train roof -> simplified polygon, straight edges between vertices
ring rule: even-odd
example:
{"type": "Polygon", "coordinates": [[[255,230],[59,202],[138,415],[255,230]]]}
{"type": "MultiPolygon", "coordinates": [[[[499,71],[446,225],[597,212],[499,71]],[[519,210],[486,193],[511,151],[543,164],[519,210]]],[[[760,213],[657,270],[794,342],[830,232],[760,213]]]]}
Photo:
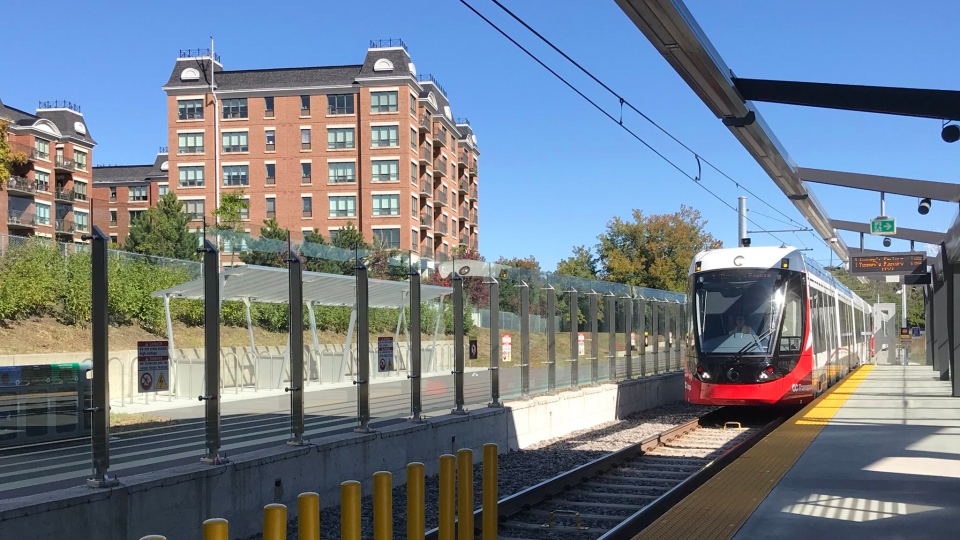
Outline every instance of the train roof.
{"type": "Polygon", "coordinates": [[[847,296],[867,303],[840,281],[835,276],[795,247],[789,246],[779,247],[751,247],[727,248],[703,251],[696,255],[690,265],[689,274],[693,274],[696,270],[697,263],[700,263],[700,271],[707,271],[734,267],[749,268],[779,268],[783,260],[787,258],[791,269],[805,269],[847,296]]]}

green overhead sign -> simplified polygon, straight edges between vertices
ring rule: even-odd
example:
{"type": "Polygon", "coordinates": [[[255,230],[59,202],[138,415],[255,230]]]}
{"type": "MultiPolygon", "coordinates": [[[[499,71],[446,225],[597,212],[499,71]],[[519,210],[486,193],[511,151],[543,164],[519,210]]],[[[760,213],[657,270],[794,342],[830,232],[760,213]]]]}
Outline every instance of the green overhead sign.
{"type": "Polygon", "coordinates": [[[871,220],[871,235],[892,235],[896,234],[896,228],[895,219],[882,216],[871,220]]]}

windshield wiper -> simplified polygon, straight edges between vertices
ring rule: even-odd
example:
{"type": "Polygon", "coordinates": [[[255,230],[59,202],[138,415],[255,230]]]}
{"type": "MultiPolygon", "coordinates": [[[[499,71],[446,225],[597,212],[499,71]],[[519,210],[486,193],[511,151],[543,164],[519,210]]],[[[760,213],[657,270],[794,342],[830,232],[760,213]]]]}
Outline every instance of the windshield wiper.
{"type": "Polygon", "coordinates": [[[735,361],[740,359],[747,351],[751,347],[755,345],[760,346],[760,340],[770,335],[774,331],[771,329],[760,335],[753,335],[754,339],[748,343],[737,352],[733,359],[735,361]]]}

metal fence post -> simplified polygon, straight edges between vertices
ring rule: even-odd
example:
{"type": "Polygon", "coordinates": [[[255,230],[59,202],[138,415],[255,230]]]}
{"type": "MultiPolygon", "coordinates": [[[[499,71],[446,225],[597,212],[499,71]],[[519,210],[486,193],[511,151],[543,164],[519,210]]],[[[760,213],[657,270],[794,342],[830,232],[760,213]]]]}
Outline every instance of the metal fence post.
{"type": "Polygon", "coordinates": [[[578,339],[579,333],[579,304],[578,291],[572,287],[569,291],[570,333],[570,343],[571,347],[570,360],[570,386],[573,391],[579,389],[579,343],[578,339]]]}
{"type": "Polygon", "coordinates": [[[304,381],[303,341],[303,263],[299,256],[291,250],[287,258],[288,266],[289,292],[288,307],[289,315],[288,320],[290,371],[290,386],[284,389],[290,394],[291,438],[287,444],[298,446],[304,443],[303,436],[305,427],[304,410],[304,397],[303,393],[304,381]]]}
{"type": "Polygon", "coordinates": [[[490,407],[501,407],[499,385],[500,341],[499,300],[499,284],[495,279],[491,278],[490,287],[490,357],[490,368],[491,400],[490,407]]]}
{"type": "Polygon", "coordinates": [[[554,393],[556,389],[556,290],[551,286],[546,287],[547,299],[547,304],[545,317],[547,321],[548,347],[548,357],[547,361],[548,373],[548,385],[547,389],[548,393],[554,393]]]}
{"type": "Polygon", "coordinates": [[[653,352],[653,374],[659,374],[659,340],[660,324],[659,319],[660,301],[653,300],[651,307],[651,332],[653,352]]]}
{"type": "Polygon", "coordinates": [[[203,255],[204,301],[204,344],[205,384],[204,395],[198,397],[199,401],[205,402],[205,427],[206,453],[201,459],[202,463],[217,464],[223,461],[219,455],[221,442],[220,407],[220,319],[221,299],[219,253],[215,244],[206,238],[202,250],[203,255]]]}
{"type": "Polygon", "coordinates": [[[647,301],[645,297],[641,296],[638,299],[638,312],[639,316],[638,325],[638,332],[640,357],[639,361],[641,378],[647,375],[647,356],[646,352],[647,342],[647,332],[646,319],[647,301]]]}
{"type": "Polygon", "coordinates": [[[119,484],[117,478],[108,476],[109,462],[109,381],[108,300],[108,268],[107,263],[108,239],[96,225],[90,235],[83,235],[82,239],[91,241],[92,247],[91,299],[92,353],[92,368],[93,372],[92,395],[92,403],[83,410],[91,415],[92,477],[87,480],[87,486],[95,488],[111,487],[119,484]]]}
{"type": "Polygon", "coordinates": [[[529,348],[530,332],[530,314],[529,285],[522,281],[520,287],[520,312],[521,320],[520,324],[521,350],[521,362],[520,366],[521,384],[521,398],[529,398],[530,374],[530,352],[529,348]]]}
{"type": "Polygon", "coordinates": [[[625,347],[625,357],[626,379],[632,379],[632,351],[631,334],[633,330],[633,313],[634,305],[633,298],[629,295],[624,295],[623,300],[625,347]]]}
{"type": "Polygon", "coordinates": [[[599,342],[598,297],[597,292],[592,290],[589,294],[589,316],[591,323],[591,350],[590,354],[591,364],[591,384],[597,384],[599,376],[599,342]]]}
{"type": "Polygon", "coordinates": [[[608,376],[611,382],[616,380],[616,365],[617,361],[616,338],[616,323],[617,319],[616,312],[616,296],[611,292],[605,295],[606,301],[606,308],[605,319],[608,325],[608,349],[609,353],[608,376]]]}
{"type": "Polygon", "coordinates": [[[421,416],[422,410],[422,354],[421,331],[421,301],[420,274],[412,265],[408,274],[409,280],[410,323],[411,341],[409,355],[411,359],[411,374],[407,376],[410,381],[411,395],[411,422],[420,423],[424,421],[421,416]]]}
{"type": "Polygon", "coordinates": [[[355,428],[354,432],[367,433],[373,431],[369,426],[370,416],[370,409],[369,380],[370,376],[369,339],[369,324],[368,271],[365,265],[358,259],[354,269],[356,278],[357,302],[357,379],[353,383],[357,385],[358,417],[359,426],[355,428]]]}
{"type": "Polygon", "coordinates": [[[464,407],[464,377],[465,366],[463,336],[464,330],[463,307],[463,278],[455,271],[452,278],[453,292],[453,305],[454,361],[454,387],[455,407],[451,412],[455,414],[466,414],[464,407]]]}

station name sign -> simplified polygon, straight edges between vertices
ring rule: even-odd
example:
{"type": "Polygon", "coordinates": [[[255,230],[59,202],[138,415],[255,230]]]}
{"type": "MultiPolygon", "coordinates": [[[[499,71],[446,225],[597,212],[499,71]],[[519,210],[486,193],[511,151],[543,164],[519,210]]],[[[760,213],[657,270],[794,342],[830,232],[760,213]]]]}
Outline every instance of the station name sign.
{"type": "Polygon", "coordinates": [[[927,263],[925,254],[905,252],[907,253],[893,253],[886,255],[856,256],[852,254],[850,267],[852,275],[878,274],[903,275],[926,272],[927,263]]]}

